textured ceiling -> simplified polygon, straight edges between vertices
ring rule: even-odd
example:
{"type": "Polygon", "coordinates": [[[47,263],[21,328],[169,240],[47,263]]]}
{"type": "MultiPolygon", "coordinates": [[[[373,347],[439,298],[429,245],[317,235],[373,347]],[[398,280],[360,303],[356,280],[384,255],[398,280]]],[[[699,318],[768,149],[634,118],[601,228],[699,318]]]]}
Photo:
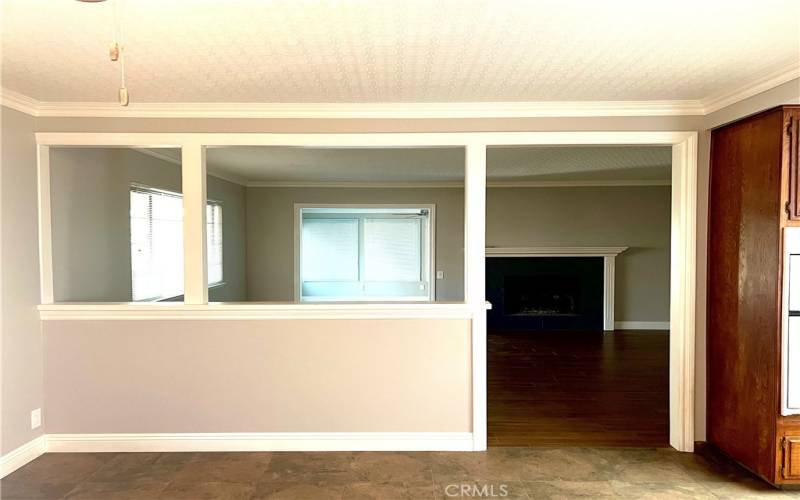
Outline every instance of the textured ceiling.
{"type": "MultiPolygon", "coordinates": [[[[459,148],[353,149],[346,148],[328,149],[285,147],[227,147],[207,149],[208,169],[210,173],[237,179],[244,182],[311,183],[344,182],[462,182],[464,174],[464,151],[459,148]]],[[[487,159],[487,177],[491,181],[665,181],[670,180],[671,149],[667,147],[635,146],[615,146],[583,147],[571,146],[567,147],[506,147],[489,149],[487,159]]]]}
{"type": "MultiPolygon", "coordinates": [[[[135,102],[224,102],[448,102],[602,100],[696,100],[726,92],[798,63],[800,56],[800,2],[796,0],[551,1],[445,0],[344,0],[340,1],[258,0],[115,0],[120,2],[126,42],[128,87],[135,102]]],[[[114,0],[89,4],[72,0],[2,0],[2,86],[41,101],[115,102],[119,65],[108,61],[107,50],[111,39],[114,0]]]]}

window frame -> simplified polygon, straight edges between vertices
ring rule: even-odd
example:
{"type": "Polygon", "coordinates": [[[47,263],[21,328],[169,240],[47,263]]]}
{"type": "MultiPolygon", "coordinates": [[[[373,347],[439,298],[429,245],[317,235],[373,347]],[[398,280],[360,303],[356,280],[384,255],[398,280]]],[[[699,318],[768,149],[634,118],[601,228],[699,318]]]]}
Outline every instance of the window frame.
{"type": "MultiPolygon", "coordinates": [[[[293,282],[295,303],[305,304],[322,303],[353,303],[376,302],[405,303],[434,303],[436,298],[436,205],[428,203],[411,204],[407,203],[365,204],[355,204],[294,203],[294,232],[293,243],[294,277],[293,282]],[[345,300],[339,299],[317,298],[304,300],[302,294],[302,276],[301,272],[302,248],[302,210],[307,209],[326,209],[324,208],[361,210],[366,209],[417,209],[428,210],[428,226],[427,259],[423,258],[423,264],[422,275],[428,279],[427,295],[418,298],[404,297],[359,297],[349,298],[345,300]]],[[[359,224],[359,256],[363,251],[363,224],[359,224]]],[[[359,257],[359,266],[360,272],[363,265],[359,257]]]]}
{"type": "MultiPolygon", "coordinates": [[[[180,199],[183,203],[183,193],[155,187],[145,184],[135,182],[130,184],[128,191],[129,214],[131,199],[130,196],[134,191],[142,192],[152,195],[156,194],[158,195],[174,197],[180,199]]],[[[150,303],[167,302],[184,296],[184,292],[173,296],[155,297],[150,297],[143,299],[136,300],[132,295],[130,300],[135,303],[150,303]]],[[[221,234],[223,243],[220,258],[222,270],[220,280],[213,282],[208,282],[209,289],[225,285],[224,277],[225,273],[224,258],[224,226],[222,226],[221,234]]],[[[220,224],[222,224],[223,216],[223,205],[222,201],[208,198],[206,201],[206,207],[213,205],[220,207],[220,224]]],[[[131,233],[132,227],[129,215],[129,246],[132,251],[132,244],[131,233]]],[[[133,260],[131,257],[131,289],[133,289],[133,277],[134,273],[133,264],[133,260]]],[[[208,256],[205,263],[208,271],[208,256]]]]}

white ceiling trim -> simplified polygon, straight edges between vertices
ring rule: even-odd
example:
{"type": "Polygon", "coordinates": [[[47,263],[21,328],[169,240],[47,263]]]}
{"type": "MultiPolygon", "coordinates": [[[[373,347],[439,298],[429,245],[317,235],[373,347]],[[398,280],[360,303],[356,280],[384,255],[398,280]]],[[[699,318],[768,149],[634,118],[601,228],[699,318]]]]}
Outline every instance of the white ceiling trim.
{"type": "Polygon", "coordinates": [[[403,103],[133,103],[124,108],[115,103],[69,102],[50,102],[38,101],[19,93],[2,89],[0,93],[0,101],[3,105],[34,116],[43,117],[167,118],[306,118],[310,119],[399,118],[507,118],[562,117],[703,115],[703,110],[701,101],[570,101],[429,103],[423,102],[403,103]]]}
{"type": "Polygon", "coordinates": [[[800,61],[791,66],[776,72],[756,81],[732,91],[707,98],[703,100],[704,114],[709,114],[735,103],[771,89],[800,77],[800,61]]]}
{"type": "Polygon", "coordinates": [[[425,102],[389,103],[132,103],[126,108],[112,102],[53,102],[39,101],[17,92],[0,88],[0,104],[36,117],[170,118],[300,118],[315,119],[396,118],[418,119],[431,118],[525,118],[558,117],[669,116],[702,116],[800,77],[800,61],[786,68],[739,88],[699,100],[623,101],[564,101],[429,103],[425,102]]]}
{"type": "MultiPolygon", "coordinates": [[[[287,181],[251,181],[246,183],[246,187],[259,188],[464,188],[464,182],[434,181],[406,182],[313,182],[287,181]]],[[[624,187],[647,186],[670,186],[672,181],[666,180],[598,180],[595,181],[487,181],[487,188],[544,188],[567,187],[624,187]]]]}

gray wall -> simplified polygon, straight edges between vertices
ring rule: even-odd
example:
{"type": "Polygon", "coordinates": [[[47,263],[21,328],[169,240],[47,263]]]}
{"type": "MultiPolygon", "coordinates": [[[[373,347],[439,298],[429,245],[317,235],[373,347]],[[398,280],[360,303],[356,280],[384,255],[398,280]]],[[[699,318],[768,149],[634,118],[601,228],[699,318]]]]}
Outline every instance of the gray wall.
{"type": "Polygon", "coordinates": [[[2,107],[0,122],[2,133],[0,160],[0,345],[1,356],[0,379],[2,401],[0,405],[0,453],[5,454],[35,438],[43,433],[43,426],[33,431],[30,427],[30,410],[43,407],[43,372],[42,337],[37,307],[40,300],[39,282],[36,154],[34,138],[35,122],[33,117],[2,107]]]}
{"type": "Polygon", "coordinates": [[[294,203],[362,204],[398,203],[403,204],[436,204],[436,269],[444,272],[444,279],[436,281],[436,301],[463,301],[464,287],[464,202],[463,189],[450,189],[428,188],[423,189],[333,188],[279,188],[249,187],[247,191],[247,251],[248,299],[252,301],[294,301],[294,203]]]}
{"type": "MultiPolygon", "coordinates": [[[[54,148],[51,152],[51,181],[54,294],[56,301],[126,302],[131,300],[131,280],[129,190],[132,183],[181,192],[181,166],[129,149],[54,148]]],[[[211,176],[208,181],[208,196],[223,202],[224,273],[225,285],[213,288],[210,293],[210,300],[243,300],[245,291],[244,260],[244,187],[211,176]]]]}
{"type": "Polygon", "coordinates": [[[615,321],[669,321],[670,211],[670,186],[630,187],[489,188],[487,195],[486,246],[627,246],[631,248],[617,258],[615,305],[615,321]]]}

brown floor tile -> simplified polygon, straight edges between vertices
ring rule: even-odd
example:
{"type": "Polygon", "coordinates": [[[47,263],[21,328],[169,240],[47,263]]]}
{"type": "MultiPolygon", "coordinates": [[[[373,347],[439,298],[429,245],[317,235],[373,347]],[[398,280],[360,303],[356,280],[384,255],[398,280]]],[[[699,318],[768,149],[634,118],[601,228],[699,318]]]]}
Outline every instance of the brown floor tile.
{"type": "Polygon", "coordinates": [[[4,500],[56,500],[61,498],[76,487],[78,483],[67,482],[53,483],[42,481],[38,481],[30,477],[23,481],[4,478],[0,483],[0,497],[4,500]]]}
{"type": "Polygon", "coordinates": [[[353,469],[362,481],[377,483],[404,481],[413,481],[418,482],[431,480],[431,461],[429,453],[413,453],[395,452],[391,453],[379,452],[363,452],[355,454],[352,463],[353,469]]]}
{"type": "Polygon", "coordinates": [[[342,495],[346,484],[317,484],[298,481],[265,481],[258,484],[251,500],[329,500],[338,500],[343,498],[342,495]]]}
{"type": "Polygon", "coordinates": [[[87,481],[82,483],[65,496],[65,500],[151,500],[157,498],[161,492],[165,490],[168,485],[167,481],[159,481],[147,479],[141,479],[124,482],[93,482],[87,481]]]}
{"type": "Polygon", "coordinates": [[[312,453],[290,452],[274,453],[268,464],[265,472],[259,482],[269,482],[273,481],[293,483],[298,482],[316,483],[320,481],[335,482],[342,485],[358,481],[360,477],[356,474],[353,462],[355,453],[347,452],[316,452],[312,453]]]}
{"type": "Polygon", "coordinates": [[[178,460],[174,458],[170,460],[164,459],[162,453],[120,453],[112,457],[86,480],[94,482],[128,482],[136,480],[154,480],[169,481],[179,466],[177,463],[166,463],[178,460]]]}
{"type": "Polygon", "coordinates": [[[538,481],[525,483],[526,489],[530,498],[539,500],[588,498],[593,499],[598,499],[615,498],[616,495],[609,481],[582,481],[574,480],[538,481]]]}
{"type": "Polygon", "coordinates": [[[216,482],[249,483],[255,484],[261,479],[268,467],[269,459],[265,459],[259,456],[228,454],[199,454],[191,460],[179,466],[177,470],[171,476],[174,483],[216,482]]]}
{"type": "Polygon", "coordinates": [[[64,483],[77,483],[85,479],[118,454],[108,453],[46,453],[8,476],[3,480],[23,481],[32,481],[55,484],[64,483]]]}
{"type": "Polygon", "coordinates": [[[679,500],[683,499],[706,500],[715,500],[717,497],[710,491],[700,484],[691,482],[683,483],[676,482],[670,483],[659,482],[655,483],[638,482],[634,483],[622,481],[612,480],[610,483],[617,498],[649,500],[679,500]]]}
{"type": "Polygon", "coordinates": [[[195,482],[197,483],[175,484],[169,485],[157,498],[165,500],[249,500],[253,495],[255,491],[255,486],[251,484],[246,484],[226,482],[195,482]]]}

